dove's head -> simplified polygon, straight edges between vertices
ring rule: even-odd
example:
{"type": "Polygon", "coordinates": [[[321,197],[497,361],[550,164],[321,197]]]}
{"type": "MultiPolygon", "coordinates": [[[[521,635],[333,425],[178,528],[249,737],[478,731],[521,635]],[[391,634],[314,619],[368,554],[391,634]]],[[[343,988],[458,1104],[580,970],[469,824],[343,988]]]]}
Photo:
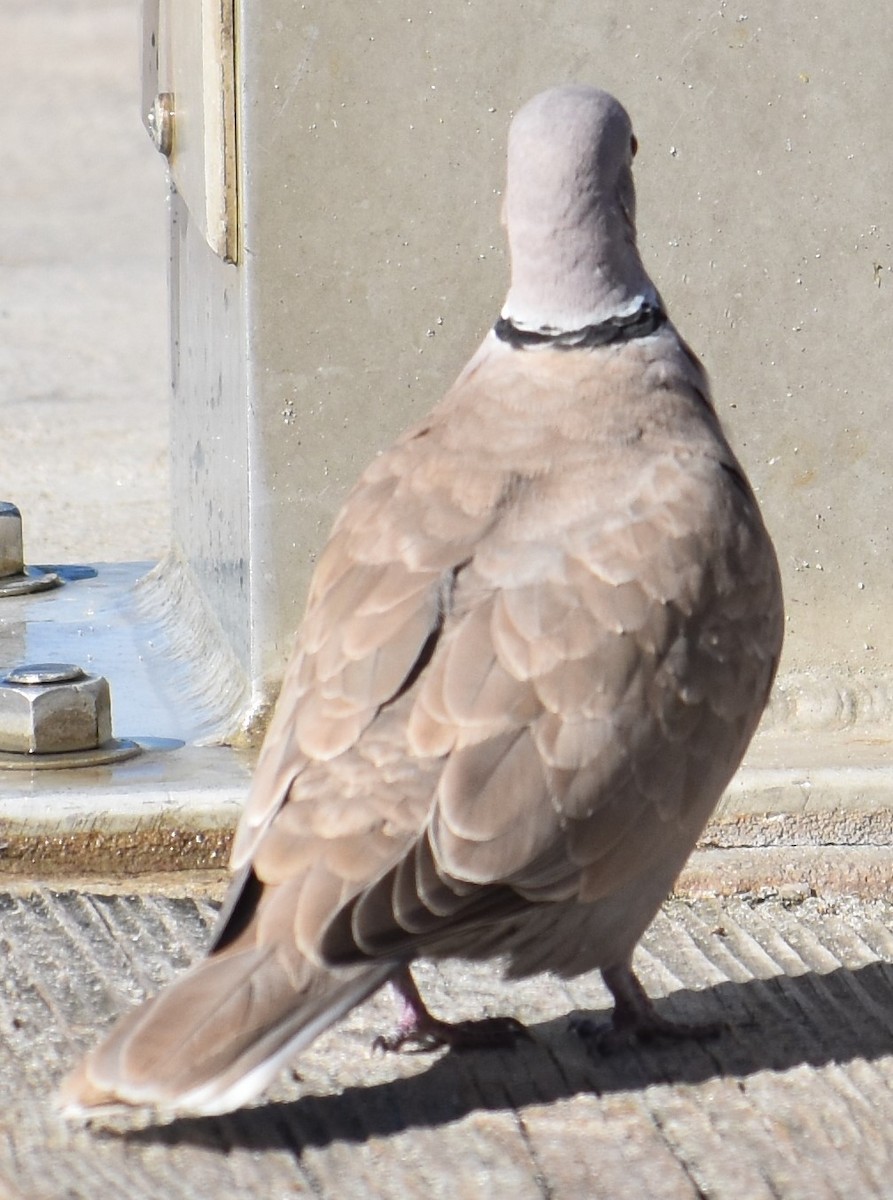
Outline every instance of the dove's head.
{"type": "Polygon", "coordinates": [[[631,167],[636,145],[629,116],[621,104],[606,92],[585,85],[567,85],[535,95],[516,115],[509,131],[507,184],[503,212],[512,258],[512,282],[503,315],[523,329],[574,330],[634,311],[645,300],[656,302],[657,294],[641,263],[635,241],[635,195],[631,167]]]}

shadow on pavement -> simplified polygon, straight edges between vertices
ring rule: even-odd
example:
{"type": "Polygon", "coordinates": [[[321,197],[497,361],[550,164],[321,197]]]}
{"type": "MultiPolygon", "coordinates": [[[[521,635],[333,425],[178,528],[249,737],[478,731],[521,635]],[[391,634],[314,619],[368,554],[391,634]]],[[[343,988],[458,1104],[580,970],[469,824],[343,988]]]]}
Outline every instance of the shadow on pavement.
{"type": "MultiPolygon", "coordinates": [[[[267,1103],[222,1117],[180,1118],[168,1124],[101,1136],[122,1136],[141,1143],[199,1145],[221,1149],[284,1150],[299,1155],[306,1148],[322,1148],[336,1142],[356,1143],[413,1129],[434,1128],[459,1120],[476,1111],[521,1110],[587,1093],[598,1094],[643,1089],[652,1085],[697,1084],[718,1076],[746,1077],[762,1071],[784,1071],[804,1065],[815,1067],[858,1059],[872,1060],[893,1052],[893,965],[874,961],[864,967],[721,984],[700,991],[677,991],[658,1005],[663,1014],[688,1021],[722,1020],[728,1027],[718,1038],[706,1042],[652,1043],[604,1056],[567,1029],[567,1017],[529,1026],[533,1041],[520,1043],[516,1049],[444,1054],[421,1075],[363,1087],[349,1087],[337,1095],[307,1095],[289,1103],[267,1103]]],[[[608,1011],[593,1015],[606,1019],[608,1011]]]]}

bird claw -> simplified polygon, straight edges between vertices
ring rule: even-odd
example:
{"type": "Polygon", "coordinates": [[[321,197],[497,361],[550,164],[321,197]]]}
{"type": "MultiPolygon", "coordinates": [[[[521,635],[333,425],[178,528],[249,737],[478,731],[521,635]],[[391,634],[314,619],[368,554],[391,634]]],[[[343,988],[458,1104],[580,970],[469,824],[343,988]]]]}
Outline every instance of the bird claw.
{"type": "Polygon", "coordinates": [[[391,983],[402,1003],[402,1013],[396,1029],[391,1035],[378,1035],[372,1045],[373,1051],[416,1053],[428,1052],[444,1047],[457,1051],[494,1048],[511,1048],[521,1039],[531,1037],[523,1023],[511,1017],[486,1018],[452,1023],[433,1016],[425,1005],[407,965],[395,971],[391,983]]]}
{"type": "Polygon", "coordinates": [[[720,1036],[729,1028],[722,1022],[693,1023],[672,1021],[653,1012],[635,1021],[630,1020],[602,1022],[580,1015],[570,1016],[569,1028],[579,1037],[592,1045],[602,1054],[606,1056],[643,1044],[659,1041],[710,1041],[720,1036]]]}
{"type": "Polygon", "coordinates": [[[374,1053],[404,1053],[408,1054],[429,1052],[438,1048],[442,1043],[430,1034],[423,1034],[418,1031],[409,1030],[404,1032],[398,1029],[391,1034],[380,1034],[373,1040],[371,1048],[374,1053]]]}
{"type": "Polygon", "coordinates": [[[615,1001],[615,1005],[610,1023],[595,1022],[591,1018],[580,1015],[571,1016],[569,1026],[581,1038],[591,1042],[602,1054],[609,1054],[638,1044],[661,1040],[683,1040],[706,1041],[718,1037],[728,1027],[722,1022],[695,1023],[674,1021],[659,1014],[627,961],[602,969],[603,978],[615,1001]]]}
{"type": "Polygon", "coordinates": [[[529,1032],[522,1023],[511,1017],[501,1017],[450,1023],[430,1017],[408,1027],[399,1027],[393,1034],[377,1036],[372,1045],[372,1051],[414,1053],[424,1053],[444,1047],[457,1051],[480,1049],[512,1048],[520,1040],[531,1038],[529,1032]]]}

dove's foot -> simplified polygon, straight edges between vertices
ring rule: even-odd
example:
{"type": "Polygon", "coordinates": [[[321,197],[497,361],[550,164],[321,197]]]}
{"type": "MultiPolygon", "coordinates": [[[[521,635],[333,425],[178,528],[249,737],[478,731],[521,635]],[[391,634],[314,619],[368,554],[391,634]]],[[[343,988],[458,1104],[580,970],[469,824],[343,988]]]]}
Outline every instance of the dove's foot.
{"type": "Polygon", "coordinates": [[[661,1039],[674,1040],[710,1040],[720,1035],[724,1029],[723,1023],[693,1023],[673,1021],[660,1015],[629,965],[624,965],[603,969],[602,976],[615,1001],[610,1025],[593,1022],[589,1017],[571,1018],[571,1028],[580,1036],[592,1041],[602,1053],[608,1053],[642,1042],[661,1039]]]}
{"type": "Polygon", "coordinates": [[[401,1015],[396,1029],[391,1035],[380,1035],[373,1043],[373,1049],[391,1052],[419,1053],[445,1047],[455,1050],[490,1048],[511,1048],[517,1041],[530,1036],[524,1026],[513,1018],[490,1018],[451,1023],[436,1018],[427,1009],[408,968],[403,968],[390,980],[402,1003],[401,1015]]]}

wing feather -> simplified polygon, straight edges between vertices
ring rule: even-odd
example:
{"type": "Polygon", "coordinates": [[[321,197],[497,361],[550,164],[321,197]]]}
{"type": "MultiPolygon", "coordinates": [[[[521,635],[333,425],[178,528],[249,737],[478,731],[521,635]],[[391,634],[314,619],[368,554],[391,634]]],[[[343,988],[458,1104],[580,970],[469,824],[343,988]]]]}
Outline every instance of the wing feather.
{"type": "MultiPolygon", "coordinates": [[[[413,955],[444,944],[528,903],[600,898],[624,887],[667,854],[667,844],[690,844],[753,730],[756,692],[770,680],[775,660],[747,651],[753,641],[774,645],[776,581],[759,518],[716,462],[671,454],[604,482],[595,470],[590,483],[614,490],[602,518],[593,489],[559,474],[536,478],[460,469],[442,445],[423,471],[408,469],[411,437],[373,466],[368,484],[377,522],[365,521],[362,482],[341,518],[315,578],[305,632],[258,778],[251,846],[259,877],[284,884],[303,871],[309,891],[297,902],[305,940],[316,923],[320,947],[337,962],[385,954],[413,955]],[[271,776],[281,791],[275,807],[269,800],[271,776]]],[[[438,432],[427,428],[421,438],[430,452],[438,432]]]]}

